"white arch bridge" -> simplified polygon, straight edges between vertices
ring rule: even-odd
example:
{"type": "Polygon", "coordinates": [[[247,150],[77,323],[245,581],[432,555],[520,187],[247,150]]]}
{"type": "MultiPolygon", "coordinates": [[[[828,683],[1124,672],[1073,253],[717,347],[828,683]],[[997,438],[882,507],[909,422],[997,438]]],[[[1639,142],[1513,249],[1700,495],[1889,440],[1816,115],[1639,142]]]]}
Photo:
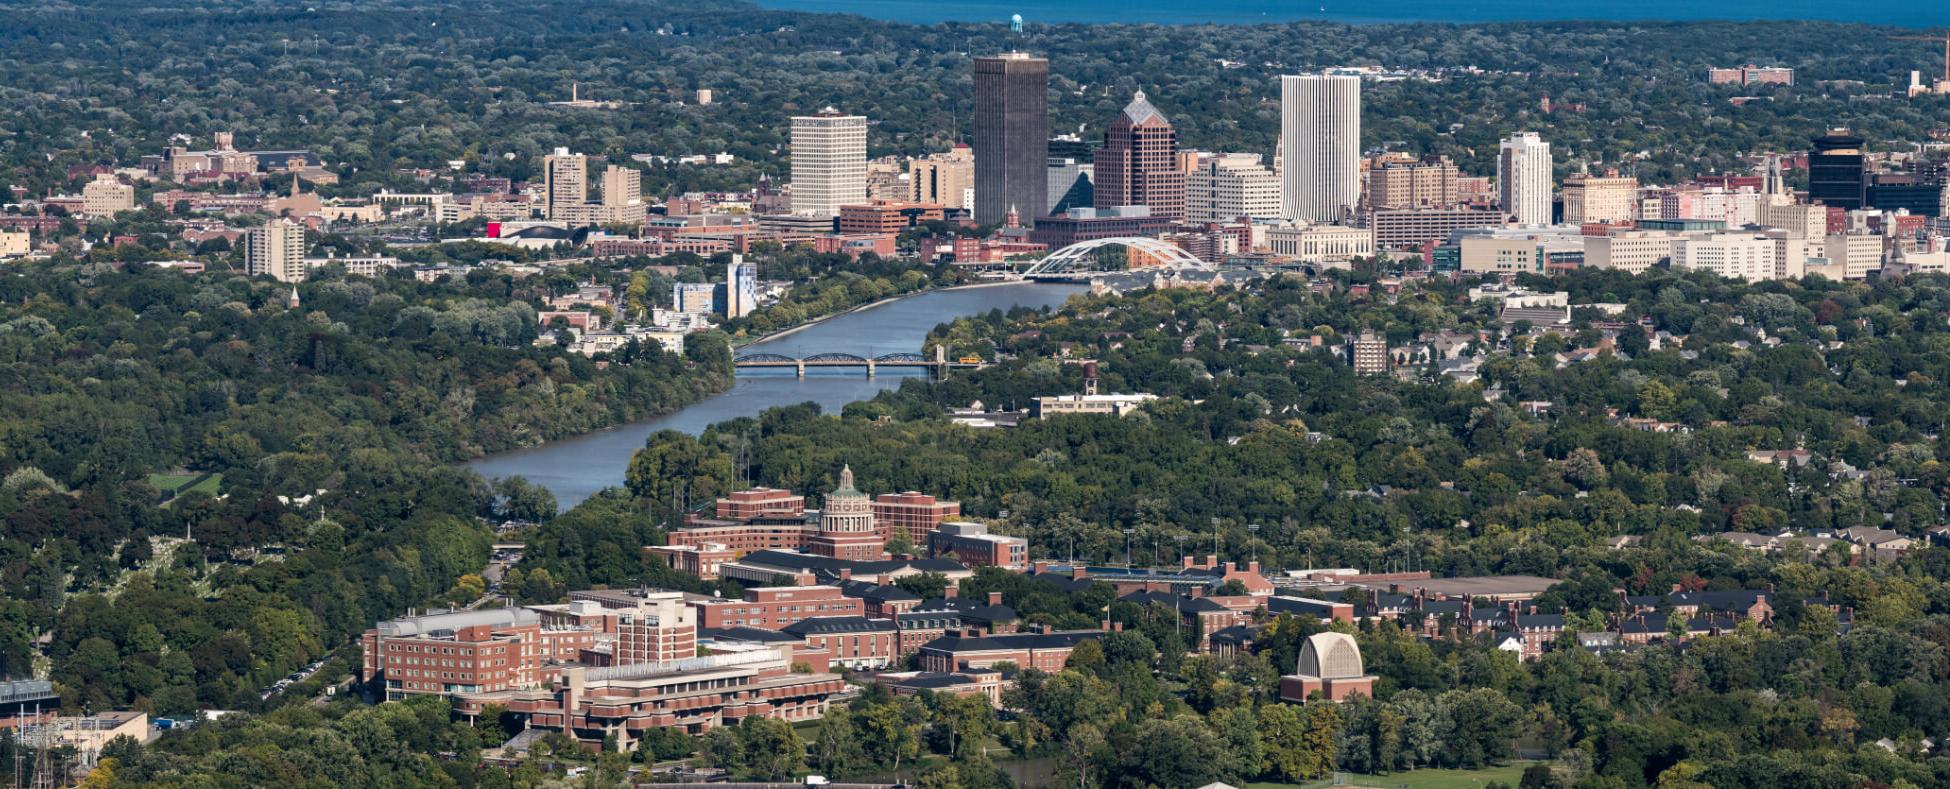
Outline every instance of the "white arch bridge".
{"type": "Polygon", "coordinates": [[[1214,266],[1177,246],[1155,238],[1143,237],[1114,237],[1079,242],[1050,253],[1023,272],[1023,277],[1029,279],[1076,279],[1134,269],[1153,268],[1215,270],[1214,266]],[[1125,269],[1106,269],[1101,267],[1096,252],[1109,247],[1120,247],[1143,258],[1142,263],[1125,269]]]}

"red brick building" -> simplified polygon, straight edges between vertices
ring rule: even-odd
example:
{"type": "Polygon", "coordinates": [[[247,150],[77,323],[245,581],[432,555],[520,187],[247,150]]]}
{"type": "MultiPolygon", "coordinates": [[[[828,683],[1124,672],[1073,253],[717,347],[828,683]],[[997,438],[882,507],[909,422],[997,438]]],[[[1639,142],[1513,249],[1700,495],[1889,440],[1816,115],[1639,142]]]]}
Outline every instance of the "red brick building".
{"type": "Polygon", "coordinates": [[[383,621],[362,636],[363,667],[362,681],[380,684],[386,700],[399,700],[411,695],[446,695],[534,687],[544,680],[548,664],[575,662],[583,650],[595,648],[609,634],[595,627],[569,626],[544,626],[541,616],[533,610],[517,608],[442,613],[383,621]]]}
{"type": "Polygon", "coordinates": [[[1027,542],[1021,538],[990,534],[985,524],[970,522],[946,522],[927,534],[925,541],[929,556],[952,558],[966,565],[1002,567],[1020,572],[1028,569],[1029,563],[1027,542]]]}
{"type": "Polygon", "coordinates": [[[747,589],[742,600],[701,600],[690,603],[697,611],[697,627],[705,629],[720,629],[742,626],[778,630],[804,619],[817,616],[864,616],[864,606],[861,600],[844,596],[837,587],[817,586],[764,587],[747,589]]]}
{"type": "Polygon", "coordinates": [[[783,633],[800,637],[810,649],[824,653],[828,666],[837,665],[855,669],[879,669],[894,665],[900,658],[899,635],[894,622],[888,619],[870,619],[860,616],[818,616],[803,619],[781,629],[783,633]]]}
{"type": "Polygon", "coordinates": [[[883,234],[896,235],[921,222],[940,221],[945,218],[944,207],[938,204],[883,200],[876,200],[866,204],[841,205],[838,223],[839,232],[843,234],[883,234]]]}
{"type": "Polygon", "coordinates": [[[933,496],[913,491],[899,493],[881,494],[874,499],[872,506],[874,520],[884,539],[891,540],[895,534],[904,534],[911,545],[919,548],[928,544],[929,535],[947,520],[961,516],[960,502],[938,500],[933,496]]]}
{"type": "Polygon", "coordinates": [[[1005,662],[1013,663],[1019,668],[1032,668],[1051,673],[1062,670],[1075,646],[1083,641],[1100,638],[1106,631],[1094,630],[1022,632],[1000,635],[990,635],[973,629],[965,632],[951,632],[925,644],[918,650],[923,670],[944,673],[966,668],[990,668],[1005,662]]]}

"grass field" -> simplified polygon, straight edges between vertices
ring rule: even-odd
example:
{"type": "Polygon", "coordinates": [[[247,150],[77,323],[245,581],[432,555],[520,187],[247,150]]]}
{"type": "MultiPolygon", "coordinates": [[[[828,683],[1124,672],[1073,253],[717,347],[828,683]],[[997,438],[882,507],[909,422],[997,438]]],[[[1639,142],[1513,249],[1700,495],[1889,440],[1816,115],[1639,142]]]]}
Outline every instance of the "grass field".
{"type": "Polygon", "coordinates": [[[160,491],[175,491],[177,496],[191,492],[201,492],[211,496],[218,495],[222,480],[222,474],[212,474],[206,479],[192,487],[186,489],[182,488],[203,475],[197,474],[151,474],[148,478],[149,483],[160,491]]]}
{"type": "MultiPolygon", "coordinates": [[[[1423,769],[1378,776],[1348,774],[1345,787],[1374,787],[1378,789],[1471,789],[1484,786],[1492,781],[1515,787],[1529,762],[1477,770],[1423,769]]],[[[1248,783],[1245,789],[1316,789],[1334,786],[1333,781],[1321,781],[1305,784],[1248,783]]]]}

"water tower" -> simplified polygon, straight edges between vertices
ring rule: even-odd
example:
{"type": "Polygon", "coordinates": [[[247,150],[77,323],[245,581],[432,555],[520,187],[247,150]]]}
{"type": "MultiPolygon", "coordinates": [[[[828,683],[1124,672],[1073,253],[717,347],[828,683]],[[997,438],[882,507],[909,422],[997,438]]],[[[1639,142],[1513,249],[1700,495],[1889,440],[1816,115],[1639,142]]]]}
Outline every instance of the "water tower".
{"type": "Polygon", "coordinates": [[[1023,30],[1023,18],[1020,13],[1012,14],[1010,26],[1012,32],[1020,34],[1023,30]]]}

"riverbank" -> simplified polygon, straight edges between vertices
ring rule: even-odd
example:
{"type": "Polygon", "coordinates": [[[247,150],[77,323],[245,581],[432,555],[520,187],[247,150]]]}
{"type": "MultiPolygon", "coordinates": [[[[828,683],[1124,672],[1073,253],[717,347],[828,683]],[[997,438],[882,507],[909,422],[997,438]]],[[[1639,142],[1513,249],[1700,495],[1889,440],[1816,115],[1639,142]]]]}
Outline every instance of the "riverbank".
{"type": "Polygon", "coordinates": [[[749,338],[734,338],[734,349],[785,338],[797,333],[820,325],[829,321],[923,294],[1016,285],[1024,284],[1025,280],[1002,280],[962,284],[944,287],[928,287],[889,297],[810,320],[788,328],[749,338]]]}
{"type": "MultiPolygon", "coordinates": [[[[697,435],[715,424],[742,417],[754,417],[772,408],[809,402],[832,414],[851,403],[871,398],[922,372],[896,368],[883,370],[870,379],[862,370],[814,369],[801,379],[793,370],[748,370],[738,375],[729,390],[672,413],[471,461],[466,465],[489,479],[518,475],[551,491],[565,510],[605,487],[620,485],[631,457],[658,430],[676,430],[697,435]]],[[[796,358],[827,353],[845,353],[871,358],[889,353],[918,351],[934,327],[959,318],[1018,307],[1053,309],[1087,288],[1079,285],[1024,282],[983,283],[923,290],[861,306],[754,340],[745,346],[796,358]]]]}

